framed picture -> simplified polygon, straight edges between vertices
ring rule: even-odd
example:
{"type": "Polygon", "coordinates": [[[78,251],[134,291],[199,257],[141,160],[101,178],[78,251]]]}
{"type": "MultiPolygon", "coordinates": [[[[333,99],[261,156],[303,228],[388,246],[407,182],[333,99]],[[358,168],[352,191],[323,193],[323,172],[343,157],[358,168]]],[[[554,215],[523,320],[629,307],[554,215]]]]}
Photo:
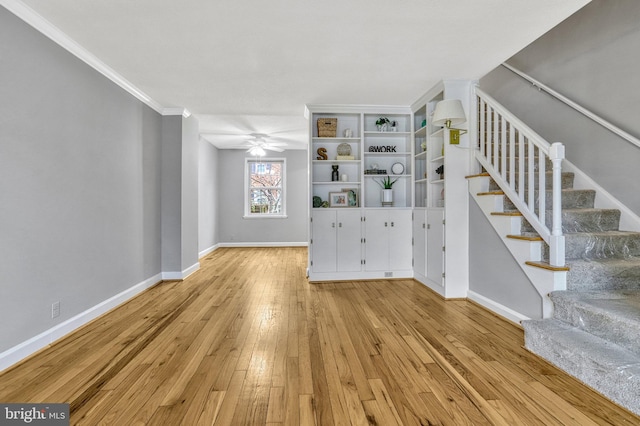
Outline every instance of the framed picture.
{"type": "Polygon", "coordinates": [[[350,207],[358,207],[359,203],[358,190],[357,188],[343,188],[342,191],[343,192],[347,193],[347,205],[350,207]]]}
{"type": "Polygon", "coordinates": [[[344,192],[330,192],[329,195],[329,207],[348,207],[348,193],[344,192]]]}

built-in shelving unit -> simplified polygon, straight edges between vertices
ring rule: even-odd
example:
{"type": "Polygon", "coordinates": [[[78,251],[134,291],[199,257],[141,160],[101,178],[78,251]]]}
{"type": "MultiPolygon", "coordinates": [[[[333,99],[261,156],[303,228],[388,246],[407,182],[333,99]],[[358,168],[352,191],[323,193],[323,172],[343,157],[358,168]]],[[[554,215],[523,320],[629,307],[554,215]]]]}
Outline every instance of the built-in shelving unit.
{"type": "Polygon", "coordinates": [[[414,128],[417,129],[414,133],[414,173],[415,177],[414,184],[414,196],[415,200],[414,204],[416,208],[426,207],[428,203],[427,198],[428,169],[427,164],[427,119],[426,106],[421,106],[418,110],[414,112],[414,128]]]}
{"type": "Polygon", "coordinates": [[[316,123],[318,119],[329,118],[337,118],[337,125],[335,137],[319,137],[317,126],[313,126],[311,130],[310,158],[311,162],[310,167],[312,203],[314,197],[319,197],[324,201],[329,202],[329,194],[335,192],[341,192],[347,189],[353,189],[359,195],[361,187],[362,161],[361,150],[362,143],[361,134],[361,114],[353,113],[343,113],[337,114],[319,113],[313,116],[316,123]],[[338,159],[338,147],[346,143],[351,149],[352,160],[338,159]],[[333,166],[337,166],[338,172],[338,180],[332,180],[333,166]],[[350,131],[350,137],[344,136],[346,131],[350,131]]]}
{"type": "Polygon", "coordinates": [[[345,279],[411,277],[411,229],[405,225],[409,223],[413,204],[413,116],[409,107],[377,107],[342,105],[338,106],[307,106],[310,132],[309,168],[310,172],[310,228],[309,279],[315,281],[345,279]],[[330,119],[336,120],[335,135],[320,137],[317,122],[330,119]],[[359,269],[352,262],[341,263],[335,253],[344,252],[344,247],[350,247],[349,254],[357,253],[361,260],[359,269]],[[383,203],[381,182],[391,178],[393,201],[383,203]],[[352,214],[346,215],[345,210],[358,210],[360,222],[356,223],[352,214]],[[350,155],[346,160],[341,150],[349,145],[350,155]],[[402,254],[404,262],[396,261],[397,252],[402,254]],[[383,126],[377,124],[382,117],[388,120],[383,126]],[[361,242],[357,249],[354,242],[357,238],[361,242]],[[380,262],[381,257],[390,261],[380,262]],[[326,235],[334,235],[327,241],[326,235]],[[338,180],[333,172],[337,169],[338,180]],[[345,232],[348,225],[350,232],[345,232]],[[343,193],[349,194],[345,199],[343,193]]]}
{"type": "Polygon", "coordinates": [[[364,163],[365,207],[382,207],[380,180],[387,176],[396,181],[393,185],[393,207],[412,207],[411,192],[411,128],[411,114],[390,114],[378,113],[376,114],[364,114],[364,142],[363,157],[364,163]],[[389,119],[391,123],[396,123],[395,127],[389,127],[385,130],[378,130],[376,122],[381,116],[389,119]],[[379,174],[373,174],[374,171],[386,171],[386,173],[379,174]]]}
{"type": "Polygon", "coordinates": [[[411,106],[414,116],[414,145],[413,166],[415,171],[413,183],[415,198],[415,206],[413,214],[413,262],[414,278],[446,297],[465,297],[468,288],[468,193],[465,177],[469,169],[471,151],[463,144],[454,146],[449,144],[449,136],[448,129],[432,125],[432,117],[438,102],[445,99],[460,99],[467,105],[470,98],[470,81],[444,81],[437,85],[411,106]]]}
{"type": "Polygon", "coordinates": [[[445,99],[461,99],[468,112],[472,98],[471,81],[443,81],[426,93],[410,107],[379,107],[348,105],[307,106],[310,139],[309,160],[309,281],[330,281],[412,277],[445,297],[467,297],[468,288],[468,194],[466,178],[472,159],[468,136],[462,136],[459,145],[449,145],[449,130],[432,124],[432,116],[438,102],[445,99]],[[393,202],[383,201],[380,182],[387,177],[393,181],[393,202]],[[319,136],[317,120],[336,121],[335,134],[319,136]],[[389,119],[384,128],[377,125],[381,118],[389,119]],[[346,144],[351,151],[348,157],[343,156],[346,144]]]}

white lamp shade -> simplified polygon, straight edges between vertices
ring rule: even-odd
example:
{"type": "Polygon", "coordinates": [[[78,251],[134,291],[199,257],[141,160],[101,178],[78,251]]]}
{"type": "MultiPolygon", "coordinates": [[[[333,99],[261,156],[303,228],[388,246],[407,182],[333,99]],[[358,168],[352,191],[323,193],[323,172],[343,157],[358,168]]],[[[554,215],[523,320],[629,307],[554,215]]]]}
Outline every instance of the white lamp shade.
{"type": "Polygon", "coordinates": [[[461,101],[457,99],[450,99],[448,100],[443,100],[437,103],[435,109],[432,120],[432,124],[436,126],[444,126],[449,120],[451,125],[457,125],[466,122],[466,118],[461,101]]]}

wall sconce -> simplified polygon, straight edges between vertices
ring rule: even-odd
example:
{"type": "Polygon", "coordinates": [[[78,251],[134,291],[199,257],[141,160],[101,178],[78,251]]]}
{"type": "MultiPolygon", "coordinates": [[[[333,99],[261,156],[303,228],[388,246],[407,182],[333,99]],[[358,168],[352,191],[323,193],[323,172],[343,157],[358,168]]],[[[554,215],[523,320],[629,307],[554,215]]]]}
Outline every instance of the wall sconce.
{"type": "Polygon", "coordinates": [[[457,99],[450,99],[448,100],[443,100],[437,103],[433,115],[432,123],[436,126],[445,126],[450,132],[450,144],[460,144],[460,136],[468,132],[462,129],[451,128],[451,126],[466,122],[466,118],[461,101],[457,99]]]}

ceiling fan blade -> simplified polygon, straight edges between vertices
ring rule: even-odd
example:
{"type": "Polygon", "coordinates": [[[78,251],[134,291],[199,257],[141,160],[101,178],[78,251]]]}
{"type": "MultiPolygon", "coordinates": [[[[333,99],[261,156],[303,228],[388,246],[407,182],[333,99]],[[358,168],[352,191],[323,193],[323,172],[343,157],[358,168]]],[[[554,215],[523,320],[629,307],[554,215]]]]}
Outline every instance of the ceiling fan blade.
{"type": "Polygon", "coordinates": [[[284,152],[284,149],[277,147],[276,147],[272,145],[266,145],[262,147],[263,149],[268,150],[279,152],[284,152]]]}

